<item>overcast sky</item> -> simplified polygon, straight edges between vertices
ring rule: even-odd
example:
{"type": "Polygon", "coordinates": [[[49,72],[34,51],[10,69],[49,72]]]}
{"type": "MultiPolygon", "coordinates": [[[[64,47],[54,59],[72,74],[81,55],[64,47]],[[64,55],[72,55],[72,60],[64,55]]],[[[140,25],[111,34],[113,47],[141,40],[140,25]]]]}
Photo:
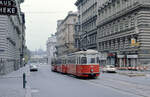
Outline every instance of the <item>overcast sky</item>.
{"type": "Polygon", "coordinates": [[[76,7],[74,4],[77,0],[25,0],[25,1],[21,6],[22,11],[25,12],[26,18],[26,41],[27,47],[31,50],[35,50],[41,48],[45,50],[46,50],[46,42],[48,38],[51,34],[56,32],[56,30],[57,20],[65,18],[69,11],[76,11],[77,8],[76,7]]]}

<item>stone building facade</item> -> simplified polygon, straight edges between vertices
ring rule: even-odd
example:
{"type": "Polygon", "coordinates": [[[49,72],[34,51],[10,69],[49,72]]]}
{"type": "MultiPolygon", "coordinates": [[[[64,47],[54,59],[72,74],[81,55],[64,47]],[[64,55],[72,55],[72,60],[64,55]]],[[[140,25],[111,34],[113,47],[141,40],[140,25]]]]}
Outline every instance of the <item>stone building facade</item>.
{"type": "Polygon", "coordinates": [[[50,35],[52,36],[48,38],[47,45],[47,52],[48,64],[50,65],[51,64],[51,60],[56,57],[56,35],[50,35]]]}
{"type": "Polygon", "coordinates": [[[97,19],[97,6],[99,1],[100,3],[100,0],[77,0],[75,4],[77,6],[78,10],[78,22],[76,26],[77,27],[76,30],[78,29],[80,31],[77,31],[76,35],[75,33],[76,47],[77,45],[79,49],[80,47],[80,50],[93,49],[97,49],[96,39],[97,33],[96,21],[97,19]]]}
{"type": "Polygon", "coordinates": [[[24,2],[24,0],[15,0],[18,11],[17,15],[12,16],[0,15],[0,74],[5,74],[13,71],[18,69],[23,66],[22,62],[23,54],[23,49],[25,46],[25,18],[24,13],[21,12],[20,8],[20,4],[24,2]]]}
{"type": "Polygon", "coordinates": [[[74,45],[74,41],[75,41],[73,36],[74,36],[75,31],[74,30],[75,24],[77,20],[77,13],[75,12],[69,12],[67,16],[64,20],[60,20],[56,23],[58,23],[57,28],[56,36],[57,42],[56,48],[57,50],[57,54],[58,56],[70,53],[74,51],[75,49],[74,45]]]}
{"type": "Polygon", "coordinates": [[[110,64],[115,65],[119,67],[129,67],[144,66],[150,64],[150,0],[99,0],[102,1],[98,3],[99,9],[98,7],[97,27],[98,28],[97,32],[97,43],[98,49],[101,54],[101,63],[104,64],[110,64]]]}

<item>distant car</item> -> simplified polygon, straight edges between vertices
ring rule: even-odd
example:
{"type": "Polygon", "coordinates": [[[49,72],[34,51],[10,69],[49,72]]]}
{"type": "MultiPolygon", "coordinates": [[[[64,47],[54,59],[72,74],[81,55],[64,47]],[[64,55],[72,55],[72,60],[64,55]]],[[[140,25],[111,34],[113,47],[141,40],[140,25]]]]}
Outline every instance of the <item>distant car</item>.
{"type": "Polygon", "coordinates": [[[102,70],[103,73],[106,72],[116,73],[117,69],[113,66],[115,65],[106,65],[102,70]]]}
{"type": "Polygon", "coordinates": [[[31,64],[30,67],[30,71],[38,71],[38,67],[35,65],[31,64]]]}

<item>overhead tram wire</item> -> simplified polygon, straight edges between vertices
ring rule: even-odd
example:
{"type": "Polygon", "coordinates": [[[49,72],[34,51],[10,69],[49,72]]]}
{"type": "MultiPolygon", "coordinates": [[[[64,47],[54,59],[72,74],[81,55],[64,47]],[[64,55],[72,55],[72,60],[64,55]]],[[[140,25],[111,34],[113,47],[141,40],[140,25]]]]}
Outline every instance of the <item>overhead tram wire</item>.
{"type": "Polygon", "coordinates": [[[39,12],[41,11],[37,12],[36,11],[34,12],[25,12],[25,14],[57,14],[62,13],[66,13],[66,11],[62,11],[58,12],[60,11],[52,12],[41,12],[43,11],[39,12]]]}

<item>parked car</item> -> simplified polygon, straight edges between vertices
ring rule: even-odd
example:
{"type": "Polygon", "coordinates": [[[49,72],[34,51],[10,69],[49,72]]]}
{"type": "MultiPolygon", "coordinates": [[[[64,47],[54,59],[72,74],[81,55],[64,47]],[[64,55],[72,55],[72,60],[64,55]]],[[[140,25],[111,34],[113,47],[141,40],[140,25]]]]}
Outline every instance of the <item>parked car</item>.
{"type": "Polygon", "coordinates": [[[38,71],[38,67],[36,65],[32,64],[30,66],[30,71],[38,71]]]}
{"type": "Polygon", "coordinates": [[[116,73],[117,69],[113,66],[115,65],[106,65],[102,70],[103,73],[106,72],[116,73]]]}

